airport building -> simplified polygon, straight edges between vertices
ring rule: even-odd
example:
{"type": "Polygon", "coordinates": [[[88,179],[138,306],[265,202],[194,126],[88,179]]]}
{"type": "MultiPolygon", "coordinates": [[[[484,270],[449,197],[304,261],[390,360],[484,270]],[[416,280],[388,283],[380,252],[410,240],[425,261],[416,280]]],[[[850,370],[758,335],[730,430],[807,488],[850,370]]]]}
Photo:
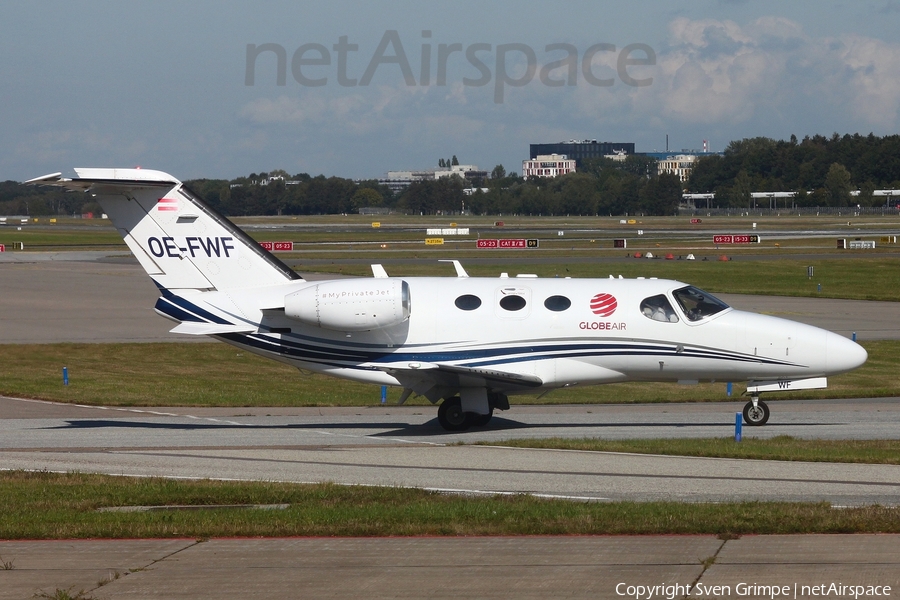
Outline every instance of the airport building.
{"type": "Polygon", "coordinates": [[[576,171],[576,160],[570,159],[565,155],[551,154],[549,155],[539,155],[530,160],[523,161],[522,168],[522,178],[527,179],[534,177],[555,177],[576,171]]]}
{"type": "Polygon", "coordinates": [[[575,161],[577,167],[582,167],[582,160],[600,158],[610,155],[635,155],[635,144],[623,142],[599,142],[595,140],[571,140],[566,142],[543,144],[530,144],[530,159],[535,160],[538,156],[558,154],[566,156],[570,159],[575,161]]]}
{"type": "Polygon", "coordinates": [[[480,179],[486,179],[489,175],[487,171],[480,170],[477,165],[452,165],[451,167],[412,171],[389,171],[386,178],[380,179],[379,183],[385,185],[396,193],[402,192],[414,182],[418,181],[435,180],[447,177],[457,176],[467,181],[472,181],[480,179]]]}
{"type": "Polygon", "coordinates": [[[488,172],[480,170],[478,166],[474,165],[453,165],[448,168],[439,168],[434,171],[434,179],[439,179],[452,176],[458,176],[470,181],[478,179],[483,179],[488,177],[488,172]]]}
{"type": "Polygon", "coordinates": [[[658,159],[657,167],[658,171],[658,175],[668,174],[678,176],[681,182],[686,182],[689,178],[698,157],[697,155],[681,154],[677,155],[669,155],[662,159],[658,159]]]}

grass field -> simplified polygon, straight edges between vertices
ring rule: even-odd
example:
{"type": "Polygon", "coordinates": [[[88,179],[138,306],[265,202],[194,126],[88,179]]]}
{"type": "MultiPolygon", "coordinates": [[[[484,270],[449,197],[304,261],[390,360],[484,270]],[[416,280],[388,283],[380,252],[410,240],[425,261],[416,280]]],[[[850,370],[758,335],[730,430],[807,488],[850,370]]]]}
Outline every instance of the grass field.
{"type": "Polygon", "coordinates": [[[876,506],[835,509],[825,504],[747,502],[710,504],[670,502],[634,502],[590,503],[539,499],[528,495],[480,497],[445,495],[415,489],[343,486],[330,484],[310,485],[122,478],[98,475],[13,472],[0,472],[0,539],[155,538],[179,537],[310,536],[410,536],[658,534],[716,534],[725,537],[747,534],[851,533],[900,533],[900,520],[895,509],[876,506]],[[100,512],[102,508],[132,506],[206,506],[205,510],[160,510],[145,512],[100,512]],[[289,504],[284,510],[227,508],[223,505],[270,505],[289,504]]]}
{"type": "MultiPolygon", "coordinates": [[[[635,223],[622,225],[617,217],[504,217],[504,227],[494,227],[495,217],[430,217],[395,215],[381,217],[380,227],[372,228],[373,218],[360,216],[258,217],[235,219],[259,241],[293,240],[296,251],[278,255],[299,270],[371,276],[370,262],[386,262],[391,276],[453,275],[452,266],[436,262],[440,259],[461,259],[470,275],[497,277],[501,272],[537,274],[542,277],[656,277],[677,279],[716,292],[900,301],[900,244],[878,242],[875,251],[837,251],[835,239],[879,239],[884,232],[898,233],[900,221],[896,216],[802,216],[785,214],[779,217],[744,216],[704,218],[701,224],[692,225],[685,217],[638,217],[635,223]],[[474,240],[479,237],[523,237],[539,239],[540,248],[531,250],[478,251],[474,240]],[[427,227],[448,227],[454,224],[470,228],[470,235],[459,238],[447,235],[444,246],[424,246],[427,227]],[[760,234],[762,243],[715,247],[711,240],[715,233],[752,233],[760,234]],[[675,260],[622,259],[639,251],[660,257],[696,255],[697,261],[675,260]],[[612,249],[613,238],[628,238],[628,250],[612,249]],[[807,278],[807,267],[815,268],[815,278],[807,278]],[[749,255],[766,257],[759,260],[743,260],[749,255]],[[734,260],[719,261],[723,254],[734,260]],[[815,257],[794,258],[798,254],[815,257]]],[[[104,220],[60,218],[53,225],[44,217],[19,229],[11,225],[0,227],[0,244],[24,243],[26,250],[128,250],[118,233],[104,220]]]]}
{"type": "Polygon", "coordinates": [[[601,452],[619,452],[649,454],[724,458],[793,461],[881,464],[900,464],[900,440],[804,440],[784,435],[769,439],[745,438],[739,443],[730,438],[605,440],[593,438],[557,438],[510,440],[495,444],[485,443],[485,445],[498,445],[522,448],[537,448],[601,452]]]}
{"type": "MultiPolygon", "coordinates": [[[[0,391],[2,395],[95,405],[126,406],[371,406],[380,404],[380,388],[306,372],[218,343],[185,344],[159,343],[155,344],[84,344],[0,345],[0,391]],[[67,367],[70,385],[62,385],[62,367],[67,367]]],[[[558,390],[541,397],[517,396],[512,399],[513,404],[615,403],[708,401],[727,400],[725,383],[686,385],[636,382],[558,390]]],[[[876,341],[862,343],[869,353],[868,363],[856,371],[831,378],[827,389],[778,394],[778,399],[900,396],[900,371],[896,367],[896,358],[900,353],[900,341],[876,341]]],[[[389,388],[388,402],[397,401],[399,389],[389,388]]],[[[411,398],[409,404],[428,404],[427,400],[411,398]]],[[[743,393],[743,387],[734,385],[734,397],[743,393]]]]}

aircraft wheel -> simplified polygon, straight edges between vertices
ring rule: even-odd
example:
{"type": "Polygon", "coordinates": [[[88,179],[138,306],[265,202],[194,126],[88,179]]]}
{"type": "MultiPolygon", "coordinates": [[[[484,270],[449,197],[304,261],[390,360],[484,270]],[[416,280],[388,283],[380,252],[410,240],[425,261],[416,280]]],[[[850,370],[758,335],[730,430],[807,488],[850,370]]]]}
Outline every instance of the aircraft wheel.
{"type": "Polygon", "coordinates": [[[470,427],[471,423],[470,414],[463,411],[461,405],[461,401],[459,397],[454,397],[443,400],[439,407],[438,414],[438,419],[441,426],[448,431],[465,431],[470,427]]]}
{"type": "Polygon", "coordinates": [[[471,425],[478,427],[482,427],[487,425],[490,421],[492,417],[493,413],[492,407],[487,414],[481,414],[469,413],[471,425]]]}
{"type": "Polygon", "coordinates": [[[752,426],[759,426],[763,425],[768,421],[770,414],[769,408],[765,402],[761,401],[756,402],[758,407],[754,408],[752,401],[746,404],[743,409],[743,416],[745,424],[752,426]]]}

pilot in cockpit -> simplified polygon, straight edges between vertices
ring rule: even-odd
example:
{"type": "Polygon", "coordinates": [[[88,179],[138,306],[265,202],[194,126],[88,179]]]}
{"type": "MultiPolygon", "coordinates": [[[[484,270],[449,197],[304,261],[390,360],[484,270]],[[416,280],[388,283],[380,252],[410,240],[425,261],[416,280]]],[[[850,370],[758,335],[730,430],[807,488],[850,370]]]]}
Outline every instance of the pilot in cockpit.
{"type": "Polygon", "coordinates": [[[641,304],[641,311],[644,316],[653,320],[663,322],[677,322],[678,318],[667,299],[664,295],[658,295],[645,299],[641,304]]]}

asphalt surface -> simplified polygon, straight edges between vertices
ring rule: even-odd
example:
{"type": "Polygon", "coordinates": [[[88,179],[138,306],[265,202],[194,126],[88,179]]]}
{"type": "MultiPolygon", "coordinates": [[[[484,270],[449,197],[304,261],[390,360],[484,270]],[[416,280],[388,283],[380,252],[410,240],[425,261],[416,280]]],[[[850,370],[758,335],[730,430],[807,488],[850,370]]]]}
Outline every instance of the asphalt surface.
{"type": "MultiPolygon", "coordinates": [[[[453,442],[551,436],[682,437],[730,435],[740,403],[637,406],[519,407],[497,416],[485,430],[450,435],[438,428],[433,409],[417,407],[357,409],[208,409],[122,410],[0,399],[0,467],[172,476],[405,485],[468,493],[531,493],[598,501],[621,499],[681,499],[689,502],[746,499],[824,500],[839,505],[900,504],[900,467],[747,461],[459,446],[453,442]]],[[[896,595],[900,585],[900,536],[750,536],[726,542],[709,536],[350,539],[50,541],[0,541],[0,592],[0,598],[25,598],[58,590],[87,591],[94,598],[188,598],[249,597],[618,598],[638,595],[627,586],[691,585],[694,597],[771,598],[773,590],[750,585],[798,586],[796,597],[823,596],[801,586],[832,585],[892,586],[885,595],[896,595]]],[[[0,258],[0,343],[185,341],[167,332],[172,325],[151,310],[158,292],[138,267],[126,259],[98,260],[98,255],[46,255],[23,262],[0,258]]],[[[770,425],[743,434],[833,438],[898,438],[898,399],[774,403],[770,425]]],[[[900,312],[895,304],[722,296],[734,306],[808,322],[863,339],[900,339],[900,312]]],[[[685,597],[676,590],[660,590],[652,597],[685,597]]]]}
{"type": "MultiPolygon", "coordinates": [[[[735,415],[744,403],[534,407],[515,407],[482,429],[454,434],[444,432],[436,422],[434,409],[419,407],[356,409],[132,409],[97,408],[0,398],[0,463],[7,468],[58,471],[81,471],[138,476],[161,476],[401,486],[470,494],[535,494],[541,496],[584,500],[781,501],[823,501],[838,505],[900,505],[900,466],[758,461],[528,449],[469,445],[473,442],[560,436],[617,439],[641,437],[726,437],[733,434],[735,415]]],[[[813,438],[899,438],[900,404],[895,398],[840,402],[776,402],[772,425],[757,429],[745,428],[745,437],[784,435],[813,438]]]]}

